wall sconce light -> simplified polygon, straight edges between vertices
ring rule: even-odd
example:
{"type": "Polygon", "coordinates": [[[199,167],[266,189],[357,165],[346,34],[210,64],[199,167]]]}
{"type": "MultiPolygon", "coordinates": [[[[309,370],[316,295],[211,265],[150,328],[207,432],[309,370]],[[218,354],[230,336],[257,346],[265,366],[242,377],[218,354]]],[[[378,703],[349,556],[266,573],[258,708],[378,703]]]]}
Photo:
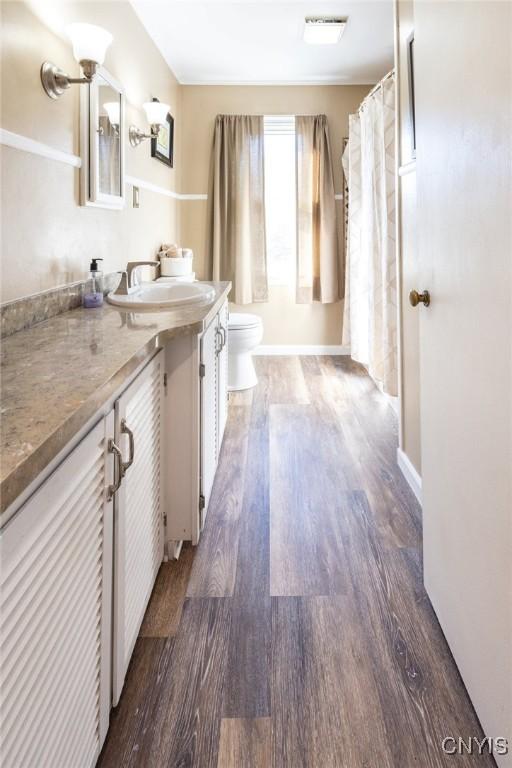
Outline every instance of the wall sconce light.
{"type": "Polygon", "coordinates": [[[42,64],[41,71],[41,79],[44,89],[49,97],[57,100],[71,84],[90,83],[95,75],[98,66],[103,64],[106,52],[113,39],[112,35],[104,29],[95,25],[83,23],[75,23],[68,26],[66,30],[71,40],[73,48],[73,54],[76,60],[81,66],[84,76],[80,78],[71,78],[62,70],[52,63],[47,61],[42,64]]]}
{"type": "Polygon", "coordinates": [[[120,101],[114,102],[108,102],[102,105],[106,111],[115,136],[119,136],[120,114],[120,101]]]}
{"type": "Polygon", "coordinates": [[[146,114],[147,121],[150,125],[150,133],[146,134],[132,124],[129,128],[129,138],[131,146],[136,147],[144,140],[150,138],[157,138],[161,125],[165,124],[170,107],[169,105],[156,101],[143,103],[143,107],[146,114]]]}

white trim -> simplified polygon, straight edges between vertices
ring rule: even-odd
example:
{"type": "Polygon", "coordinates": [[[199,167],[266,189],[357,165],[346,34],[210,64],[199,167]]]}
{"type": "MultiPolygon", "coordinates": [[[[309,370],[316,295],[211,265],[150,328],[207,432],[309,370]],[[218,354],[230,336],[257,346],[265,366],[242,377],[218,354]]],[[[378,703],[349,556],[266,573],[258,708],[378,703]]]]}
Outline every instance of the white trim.
{"type": "Polygon", "coordinates": [[[293,355],[349,355],[350,351],[348,347],[341,345],[260,345],[254,350],[253,354],[258,356],[263,355],[280,355],[284,356],[293,355]]]}
{"type": "Polygon", "coordinates": [[[264,114],[264,132],[265,136],[274,135],[282,135],[295,136],[295,126],[296,120],[295,115],[271,114],[264,114]]]}
{"type": "Polygon", "coordinates": [[[398,174],[402,177],[411,173],[416,173],[416,159],[413,160],[398,167],[398,174]]]}
{"type": "Polygon", "coordinates": [[[22,135],[17,134],[0,127],[0,143],[3,145],[51,159],[70,165],[77,168],[81,168],[81,158],[74,154],[63,152],[43,143],[37,141],[22,135]]]}
{"type": "Polygon", "coordinates": [[[103,67],[99,67],[97,75],[89,87],[80,89],[80,155],[82,162],[80,173],[80,205],[117,210],[123,209],[126,203],[125,170],[125,132],[121,131],[119,135],[119,195],[101,192],[100,185],[100,162],[99,135],[96,128],[99,123],[99,99],[100,93],[99,78],[109,85],[112,91],[118,94],[120,110],[120,127],[125,125],[125,92],[123,86],[103,67]]]}
{"type": "Polygon", "coordinates": [[[126,183],[160,194],[179,200],[207,200],[207,194],[181,194],[139,178],[128,175],[126,175],[125,180],[126,183]]]}
{"type": "Polygon", "coordinates": [[[171,190],[152,183],[139,178],[127,175],[125,177],[125,183],[141,188],[146,189],[155,193],[159,194],[175,199],[179,199],[179,195],[171,190]]]}
{"type": "Polygon", "coordinates": [[[177,79],[180,85],[199,86],[245,86],[294,87],[333,85],[358,85],[372,87],[375,85],[375,81],[371,82],[339,76],[315,77],[310,79],[294,80],[252,80],[204,78],[181,78],[177,76],[177,79]]]}
{"type": "MultiPolygon", "coordinates": [[[[63,152],[48,145],[25,136],[0,128],[0,144],[19,150],[64,163],[76,168],[80,168],[82,164],[81,158],[74,154],[63,152]]],[[[181,194],[144,180],[127,175],[125,177],[125,183],[140,187],[178,200],[207,200],[207,194],[181,194]]]]}
{"type": "Polygon", "coordinates": [[[398,448],[397,451],[397,463],[404,477],[420,504],[422,504],[422,479],[410,460],[402,449],[398,448]]]}

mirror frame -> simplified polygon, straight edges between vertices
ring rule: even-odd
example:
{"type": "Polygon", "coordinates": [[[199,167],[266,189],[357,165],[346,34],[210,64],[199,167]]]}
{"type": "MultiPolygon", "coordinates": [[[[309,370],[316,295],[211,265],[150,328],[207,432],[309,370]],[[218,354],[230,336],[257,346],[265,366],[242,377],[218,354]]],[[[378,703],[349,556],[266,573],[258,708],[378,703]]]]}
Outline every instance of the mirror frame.
{"type": "Polygon", "coordinates": [[[122,209],[125,205],[125,94],[124,87],[104,67],[98,67],[97,75],[91,83],[81,87],[80,114],[80,152],[81,158],[80,181],[80,205],[114,209],[122,209]],[[120,157],[120,195],[112,195],[101,192],[99,188],[99,158],[97,134],[97,127],[99,111],[99,78],[103,79],[113,90],[117,91],[120,97],[120,114],[119,135],[120,157]]]}

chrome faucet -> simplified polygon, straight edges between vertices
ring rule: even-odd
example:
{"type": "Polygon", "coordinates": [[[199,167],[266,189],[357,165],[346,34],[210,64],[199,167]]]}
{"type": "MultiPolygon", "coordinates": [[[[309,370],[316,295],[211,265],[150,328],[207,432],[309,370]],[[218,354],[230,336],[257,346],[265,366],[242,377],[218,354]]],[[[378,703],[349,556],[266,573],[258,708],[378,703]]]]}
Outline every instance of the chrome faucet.
{"type": "Polygon", "coordinates": [[[157,277],[160,269],[160,261],[150,260],[146,261],[138,261],[128,262],[126,270],[121,272],[121,279],[119,284],[114,293],[118,295],[128,295],[138,284],[136,271],[139,267],[146,266],[153,266],[157,268],[157,277]]]}

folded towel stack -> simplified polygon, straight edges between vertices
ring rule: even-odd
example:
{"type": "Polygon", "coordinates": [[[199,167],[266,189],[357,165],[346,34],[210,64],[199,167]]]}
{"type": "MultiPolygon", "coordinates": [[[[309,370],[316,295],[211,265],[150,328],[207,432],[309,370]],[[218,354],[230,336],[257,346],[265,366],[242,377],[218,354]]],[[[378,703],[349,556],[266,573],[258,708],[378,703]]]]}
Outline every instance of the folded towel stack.
{"type": "Polygon", "coordinates": [[[161,275],[164,277],[183,277],[192,274],[193,251],[189,248],[181,248],[174,244],[170,245],[166,244],[162,244],[158,253],[158,257],[161,265],[161,275]]]}
{"type": "Polygon", "coordinates": [[[192,249],[188,248],[183,248],[179,247],[175,244],[162,244],[157,254],[159,259],[166,258],[193,258],[193,253],[192,249]]]}

